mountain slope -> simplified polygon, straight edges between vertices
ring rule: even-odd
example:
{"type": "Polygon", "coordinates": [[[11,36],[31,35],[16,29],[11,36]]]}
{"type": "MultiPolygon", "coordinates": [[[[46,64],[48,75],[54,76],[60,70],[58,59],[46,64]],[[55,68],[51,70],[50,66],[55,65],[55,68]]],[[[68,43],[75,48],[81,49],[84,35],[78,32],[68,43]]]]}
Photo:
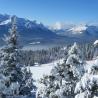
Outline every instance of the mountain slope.
{"type": "MultiPolygon", "coordinates": [[[[42,24],[41,23],[39,24],[35,21],[31,21],[27,19],[16,17],[16,20],[17,24],[16,22],[18,29],[18,33],[19,31],[20,38],[23,43],[23,44],[27,44],[33,42],[33,41],[37,41],[46,42],[44,41],[48,42],[57,38],[59,36],[57,35],[52,31],[50,30],[42,24]]],[[[8,31],[11,25],[11,16],[9,15],[0,15],[0,38],[2,38],[4,34],[8,34],[8,31]]]]}
{"type": "MultiPolygon", "coordinates": [[[[56,23],[56,25],[50,28],[47,27],[41,23],[37,23],[36,20],[32,21],[29,20],[24,18],[20,18],[16,16],[16,19],[19,35],[20,38],[19,38],[22,45],[31,45],[31,43],[35,43],[45,45],[51,44],[55,44],[59,45],[73,43],[73,42],[77,42],[81,43],[95,41],[97,38],[98,40],[98,26],[90,25],[82,25],[66,24],[66,25],[64,24],[56,23]],[[38,42],[40,43],[37,43],[38,42]]],[[[11,26],[11,18],[12,16],[6,14],[4,15],[0,14],[0,46],[4,44],[4,43],[2,39],[2,38],[4,34],[8,34],[8,31],[11,26]]]]}

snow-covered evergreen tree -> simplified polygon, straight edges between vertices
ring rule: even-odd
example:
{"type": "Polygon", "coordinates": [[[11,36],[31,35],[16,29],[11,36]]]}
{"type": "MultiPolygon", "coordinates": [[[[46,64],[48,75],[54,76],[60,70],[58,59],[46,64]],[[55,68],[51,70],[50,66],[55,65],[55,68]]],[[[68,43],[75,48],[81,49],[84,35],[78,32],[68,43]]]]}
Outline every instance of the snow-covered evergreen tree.
{"type": "Polygon", "coordinates": [[[31,72],[29,66],[28,69],[25,65],[22,69],[22,74],[23,78],[22,76],[22,81],[20,89],[20,94],[25,95],[29,95],[33,89],[36,89],[35,85],[33,85],[32,73],[31,72]]]}
{"type": "MultiPolygon", "coordinates": [[[[1,83],[0,85],[2,85],[2,86],[0,90],[1,93],[5,95],[9,95],[7,96],[11,95],[11,96],[23,94],[21,95],[24,95],[28,93],[24,93],[27,91],[24,92],[23,90],[24,86],[28,88],[25,90],[29,91],[30,94],[30,92],[32,87],[33,87],[31,76],[30,76],[26,79],[25,77],[25,80],[23,80],[26,74],[24,75],[24,71],[25,73],[28,71],[26,70],[21,70],[21,69],[18,62],[19,51],[18,46],[18,41],[16,22],[16,18],[14,15],[11,20],[12,26],[12,27],[9,32],[9,36],[7,36],[5,35],[4,41],[6,42],[6,46],[1,49],[2,53],[0,57],[1,57],[0,64],[0,73],[1,79],[0,77],[0,82],[4,84],[3,85],[1,83]],[[22,82],[25,81],[25,83],[22,82]],[[32,85],[30,85],[31,83],[32,85]],[[3,87],[3,91],[2,89],[3,87]]],[[[30,74],[32,73],[27,73],[30,74]]]]}
{"type": "Polygon", "coordinates": [[[46,94],[48,89],[49,91],[48,96],[46,97],[46,96],[42,98],[73,98],[74,98],[75,95],[74,92],[76,84],[79,80],[83,74],[84,70],[82,56],[81,57],[81,52],[78,47],[76,43],[74,43],[74,44],[70,49],[68,53],[68,58],[66,58],[62,64],[59,64],[55,65],[51,71],[51,75],[48,76],[47,75],[47,79],[46,78],[43,78],[44,82],[43,81],[44,88],[42,89],[41,87],[41,93],[46,94]],[[48,78],[48,81],[50,76],[53,77],[53,81],[52,79],[50,84],[49,80],[48,82],[46,82],[47,80],[48,78]],[[52,84],[52,86],[49,85],[52,84]]]}
{"type": "Polygon", "coordinates": [[[75,93],[74,95],[75,86],[77,82],[77,80],[78,82],[80,78],[81,79],[82,74],[83,76],[84,71],[83,62],[81,52],[77,44],[75,42],[74,44],[70,49],[68,52],[68,57],[62,65],[59,66],[61,66],[63,71],[62,72],[62,85],[60,85],[60,89],[58,89],[59,94],[60,98],[66,98],[64,97],[74,98],[75,93]]]}
{"type": "Polygon", "coordinates": [[[79,82],[77,84],[75,88],[75,92],[76,94],[75,98],[97,98],[98,96],[98,57],[95,61],[92,60],[91,62],[90,60],[91,64],[89,66],[88,63],[85,67],[85,72],[83,76],[79,82]]]}
{"type": "Polygon", "coordinates": [[[54,80],[55,80],[55,77],[52,75],[44,75],[43,78],[42,77],[40,81],[41,87],[40,86],[37,92],[37,97],[35,98],[56,98],[55,92],[57,87],[57,86],[54,80]]]}
{"type": "Polygon", "coordinates": [[[75,42],[74,44],[69,51],[68,54],[69,55],[66,62],[67,66],[69,66],[70,73],[71,71],[73,74],[73,78],[76,79],[80,79],[84,72],[83,61],[82,54],[77,44],[75,42]]]}
{"type": "Polygon", "coordinates": [[[75,89],[75,93],[77,94],[75,98],[94,98],[94,96],[97,96],[98,98],[98,65],[94,64],[96,65],[88,66],[88,67],[86,72],[81,79],[77,84],[75,89]]]}

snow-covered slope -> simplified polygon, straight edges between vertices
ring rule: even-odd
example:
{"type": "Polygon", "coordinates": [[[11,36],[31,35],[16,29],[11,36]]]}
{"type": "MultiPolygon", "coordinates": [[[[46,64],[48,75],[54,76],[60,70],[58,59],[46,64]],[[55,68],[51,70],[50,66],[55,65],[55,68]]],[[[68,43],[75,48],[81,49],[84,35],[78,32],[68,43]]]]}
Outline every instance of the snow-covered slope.
{"type": "Polygon", "coordinates": [[[38,82],[40,79],[41,77],[42,79],[43,75],[49,75],[51,71],[51,70],[57,63],[61,63],[62,64],[63,63],[63,59],[59,60],[58,60],[51,63],[39,65],[31,67],[30,68],[31,71],[33,75],[33,77],[35,81],[35,85],[38,87],[40,84],[38,82]]]}
{"type": "Polygon", "coordinates": [[[0,25],[5,25],[11,23],[11,18],[8,19],[0,23],[0,25]]]}

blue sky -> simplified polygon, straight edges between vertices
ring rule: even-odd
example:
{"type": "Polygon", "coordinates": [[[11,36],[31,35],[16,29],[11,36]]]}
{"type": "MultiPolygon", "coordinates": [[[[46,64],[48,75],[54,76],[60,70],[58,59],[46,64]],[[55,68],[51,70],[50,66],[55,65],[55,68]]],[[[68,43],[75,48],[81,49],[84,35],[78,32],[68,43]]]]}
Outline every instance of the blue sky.
{"type": "Polygon", "coordinates": [[[13,15],[14,14],[20,17],[24,17],[32,20],[38,20],[36,21],[41,22],[48,25],[48,24],[52,24],[56,22],[62,22],[69,23],[67,22],[79,23],[84,22],[82,23],[87,22],[98,22],[98,0],[0,0],[0,11],[1,15],[3,13],[4,15],[4,13],[13,15]]]}

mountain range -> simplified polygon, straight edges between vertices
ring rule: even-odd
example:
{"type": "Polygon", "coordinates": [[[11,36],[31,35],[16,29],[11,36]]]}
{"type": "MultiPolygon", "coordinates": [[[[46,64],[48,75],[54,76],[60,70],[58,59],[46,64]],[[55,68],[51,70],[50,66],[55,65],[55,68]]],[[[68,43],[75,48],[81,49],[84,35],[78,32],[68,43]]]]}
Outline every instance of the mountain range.
{"type": "Polygon", "coordinates": [[[98,25],[96,24],[97,25],[93,24],[77,24],[79,25],[71,24],[65,24],[57,23],[53,25],[54,26],[48,27],[53,31],[57,34],[57,35],[70,37],[79,38],[80,42],[85,42],[83,41],[88,42],[93,41],[97,39],[98,39],[98,25]]]}
{"type": "MultiPolygon", "coordinates": [[[[25,45],[29,45],[30,44],[31,46],[31,43],[44,44],[62,44],[71,43],[75,41],[78,42],[82,43],[83,42],[90,42],[95,40],[98,39],[98,26],[96,25],[90,25],[84,24],[80,25],[66,24],[68,25],[62,24],[64,25],[57,23],[59,24],[56,24],[52,26],[48,26],[48,27],[41,23],[37,23],[37,21],[36,20],[32,21],[28,19],[22,18],[20,18],[16,16],[16,22],[19,34],[19,39],[21,43],[21,44],[25,45]]],[[[2,39],[4,34],[8,34],[8,31],[11,26],[11,17],[13,16],[5,14],[0,14],[0,45],[3,45],[4,43],[2,39]]]]}

